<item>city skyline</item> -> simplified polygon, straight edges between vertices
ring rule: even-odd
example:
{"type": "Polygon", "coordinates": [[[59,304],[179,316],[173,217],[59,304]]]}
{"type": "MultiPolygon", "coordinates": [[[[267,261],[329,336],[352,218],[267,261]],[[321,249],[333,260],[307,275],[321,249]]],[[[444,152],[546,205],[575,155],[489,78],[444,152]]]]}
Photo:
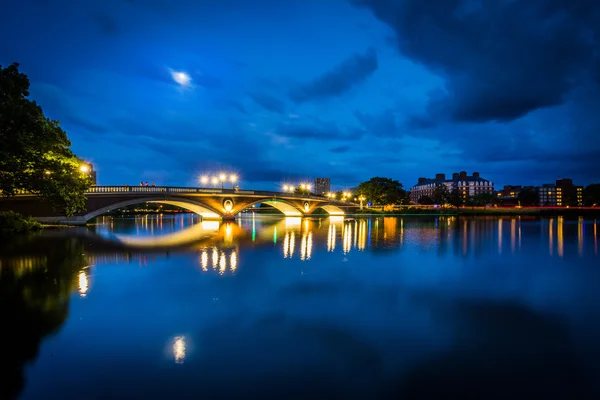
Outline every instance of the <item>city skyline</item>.
{"type": "Polygon", "coordinates": [[[408,191],[420,176],[431,177],[440,172],[478,171],[498,187],[517,184],[538,185],[569,177],[582,186],[600,181],[600,170],[599,109],[598,44],[586,38],[600,34],[600,5],[591,2],[586,9],[562,0],[546,0],[530,4],[515,2],[480,5],[467,1],[454,8],[446,1],[254,1],[145,1],[122,0],[81,2],[28,0],[14,5],[0,25],[1,66],[16,62],[31,81],[31,96],[50,118],[61,121],[76,154],[94,165],[99,184],[135,184],[142,180],[164,185],[199,185],[199,176],[219,170],[239,174],[241,185],[273,191],[282,183],[310,181],[315,177],[330,176],[332,188],[349,188],[376,175],[399,180],[408,191]]]}

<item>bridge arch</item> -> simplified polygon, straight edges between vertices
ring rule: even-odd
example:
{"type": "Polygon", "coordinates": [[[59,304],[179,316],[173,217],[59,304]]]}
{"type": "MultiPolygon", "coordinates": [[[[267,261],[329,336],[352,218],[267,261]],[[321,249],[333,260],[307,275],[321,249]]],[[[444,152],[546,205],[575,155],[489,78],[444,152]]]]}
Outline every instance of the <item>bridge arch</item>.
{"type": "Polygon", "coordinates": [[[257,204],[262,203],[266,204],[278,210],[283,213],[287,217],[303,217],[303,212],[297,206],[290,202],[283,199],[260,199],[245,205],[245,208],[249,208],[257,204]]]}
{"type": "Polygon", "coordinates": [[[166,204],[176,206],[187,210],[202,216],[203,219],[221,219],[222,215],[217,211],[211,207],[201,203],[183,198],[166,198],[158,200],[155,198],[147,197],[128,200],[115,203],[90,212],[77,218],[86,222],[105,213],[124,207],[137,204],[148,203],[166,204]]]}
{"type": "Polygon", "coordinates": [[[318,205],[313,212],[317,210],[317,209],[321,209],[328,213],[331,216],[344,216],[345,212],[339,207],[334,205],[328,204],[324,204],[326,205],[318,205]]]}

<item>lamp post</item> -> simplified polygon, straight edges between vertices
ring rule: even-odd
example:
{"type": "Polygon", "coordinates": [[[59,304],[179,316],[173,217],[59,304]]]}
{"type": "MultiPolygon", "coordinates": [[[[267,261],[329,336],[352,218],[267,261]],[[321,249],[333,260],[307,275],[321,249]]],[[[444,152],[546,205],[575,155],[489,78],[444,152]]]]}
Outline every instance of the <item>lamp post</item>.
{"type": "Polygon", "coordinates": [[[232,183],[232,190],[235,189],[235,183],[236,183],[238,178],[235,174],[231,174],[229,178],[231,183],[232,183]]]}
{"type": "Polygon", "coordinates": [[[224,189],[224,183],[226,179],[226,175],[223,173],[222,172],[219,176],[219,180],[221,181],[222,189],[224,189]]]}
{"type": "Polygon", "coordinates": [[[209,180],[207,176],[202,176],[200,179],[201,185],[202,183],[203,187],[206,187],[207,185],[209,180]]]}
{"type": "Polygon", "coordinates": [[[217,177],[213,177],[211,181],[213,188],[216,188],[218,184],[219,180],[217,177]]]}
{"type": "Polygon", "coordinates": [[[365,199],[366,198],[362,195],[359,196],[360,206],[361,211],[363,208],[363,202],[365,199]]]}

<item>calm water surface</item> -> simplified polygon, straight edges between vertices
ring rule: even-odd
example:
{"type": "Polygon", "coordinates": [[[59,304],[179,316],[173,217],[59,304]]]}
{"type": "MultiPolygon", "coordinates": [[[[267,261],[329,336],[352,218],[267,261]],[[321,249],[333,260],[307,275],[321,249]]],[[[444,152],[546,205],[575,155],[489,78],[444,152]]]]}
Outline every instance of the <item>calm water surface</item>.
{"type": "Polygon", "coordinates": [[[54,231],[0,243],[0,365],[0,398],[47,399],[170,398],[253,398],[275,396],[301,398],[323,394],[343,398],[451,398],[600,398],[600,265],[598,223],[594,220],[494,218],[467,219],[448,217],[345,219],[290,219],[248,216],[229,223],[203,222],[188,214],[117,219],[104,218],[88,228],[54,231]]]}

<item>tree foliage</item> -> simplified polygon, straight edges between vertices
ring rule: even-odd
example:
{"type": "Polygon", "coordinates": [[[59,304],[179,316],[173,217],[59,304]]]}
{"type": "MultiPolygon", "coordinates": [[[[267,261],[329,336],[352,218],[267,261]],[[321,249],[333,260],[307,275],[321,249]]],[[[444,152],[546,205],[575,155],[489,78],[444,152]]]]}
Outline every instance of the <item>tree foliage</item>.
{"type": "Polygon", "coordinates": [[[436,184],[436,186],[434,189],[433,195],[431,197],[435,204],[441,205],[446,204],[450,201],[449,200],[450,194],[447,186],[443,184],[436,184]]]}
{"type": "Polygon", "coordinates": [[[42,109],[35,101],[29,100],[29,78],[19,71],[16,63],[4,68],[0,67],[0,191],[2,196],[9,197],[23,190],[39,195],[69,216],[84,209],[85,201],[84,191],[91,185],[91,180],[87,174],[82,173],[79,169],[83,162],[73,154],[70,148],[71,144],[65,132],[59,127],[59,123],[44,116],[42,109]]]}
{"type": "Polygon", "coordinates": [[[459,190],[460,189],[456,188],[451,191],[450,191],[448,196],[447,198],[447,202],[457,208],[463,205],[464,203],[464,198],[462,194],[459,190]]]}
{"type": "Polygon", "coordinates": [[[529,189],[524,189],[519,192],[517,199],[519,201],[520,206],[535,206],[539,204],[539,195],[535,190],[529,189]]]}
{"type": "Polygon", "coordinates": [[[364,196],[367,202],[371,202],[375,205],[402,204],[407,202],[407,192],[403,189],[403,185],[398,181],[390,178],[378,177],[373,177],[368,181],[360,183],[354,195],[357,197],[360,196],[364,196]]]}
{"type": "Polygon", "coordinates": [[[583,193],[583,197],[584,205],[589,206],[600,206],[600,184],[590,184],[584,189],[583,193]]]}

